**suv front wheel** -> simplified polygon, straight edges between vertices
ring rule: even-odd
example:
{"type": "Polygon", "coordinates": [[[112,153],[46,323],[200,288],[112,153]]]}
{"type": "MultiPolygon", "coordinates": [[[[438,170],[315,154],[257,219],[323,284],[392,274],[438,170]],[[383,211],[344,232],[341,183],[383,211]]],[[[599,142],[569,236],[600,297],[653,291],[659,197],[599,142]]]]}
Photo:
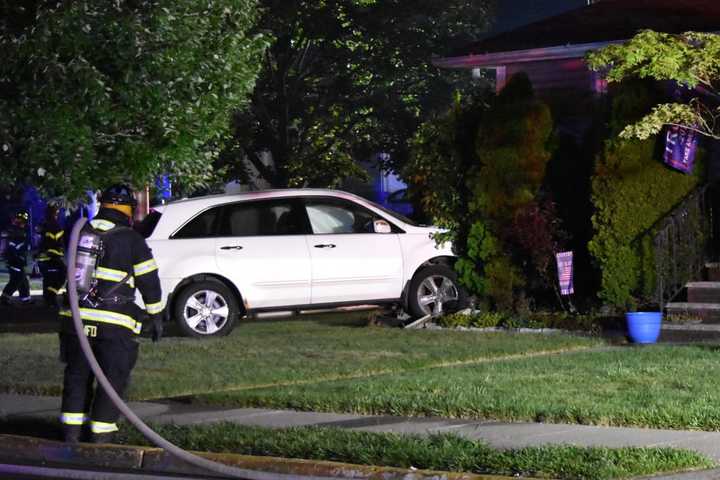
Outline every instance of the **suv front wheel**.
{"type": "Polygon", "coordinates": [[[414,276],[410,284],[408,295],[408,306],[411,316],[418,318],[428,315],[437,316],[456,311],[464,307],[467,302],[467,295],[463,288],[459,286],[455,271],[444,265],[432,265],[420,269],[414,276]]]}
{"type": "Polygon", "coordinates": [[[184,335],[196,337],[215,336],[223,336],[228,334],[233,328],[239,313],[238,303],[234,294],[221,282],[211,279],[192,283],[185,287],[175,301],[175,317],[179,327],[184,335]]]}

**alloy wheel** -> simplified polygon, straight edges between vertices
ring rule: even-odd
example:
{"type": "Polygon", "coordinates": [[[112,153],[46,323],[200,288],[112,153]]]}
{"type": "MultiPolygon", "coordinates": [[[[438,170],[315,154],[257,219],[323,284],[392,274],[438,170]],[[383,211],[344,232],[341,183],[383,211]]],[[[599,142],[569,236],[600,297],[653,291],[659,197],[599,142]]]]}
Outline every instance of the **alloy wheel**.
{"type": "Polygon", "coordinates": [[[199,290],[188,297],[183,309],[183,317],[185,322],[191,329],[199,334],[206,335],[213,335],[224,327],[228,320],[230,312],[227,300],[218,292],[211,290],[199,290]]]}
{"type": "Polygon", "coordinates": [[[459,297],[458,289],[452,279],[442,275],[432,275],[424,279],[419,286],[416,293],[419,306],[426,315],[436,316],[443,313],[448,302],[458,301],[459,297]]]}

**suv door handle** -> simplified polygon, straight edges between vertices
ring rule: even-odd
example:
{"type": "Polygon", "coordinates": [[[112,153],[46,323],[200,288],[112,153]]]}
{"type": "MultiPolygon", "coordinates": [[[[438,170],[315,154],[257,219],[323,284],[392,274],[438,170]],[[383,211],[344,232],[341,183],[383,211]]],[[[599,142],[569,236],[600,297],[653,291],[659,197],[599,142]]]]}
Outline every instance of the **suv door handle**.
{"type": "Polygon", "coordinates": [[[334,244],[318,244],[313,246],[316,248],[334,248],[337,246],[334,244]]]}
{"type": "Polygon", "coordinates": [[[234,246],[224,246],[220,247],[220,249],[225,250],[242,250],[243,248],[242,246],[236,245],[234,246]]]}

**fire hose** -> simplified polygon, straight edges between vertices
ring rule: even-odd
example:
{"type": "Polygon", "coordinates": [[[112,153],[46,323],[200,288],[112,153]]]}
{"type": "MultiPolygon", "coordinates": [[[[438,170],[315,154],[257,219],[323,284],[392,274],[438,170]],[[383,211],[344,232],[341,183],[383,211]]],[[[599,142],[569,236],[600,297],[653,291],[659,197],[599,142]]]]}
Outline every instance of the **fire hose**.
{"type": "Polygon", "coordinates": [[[84,331],[80,312],[75,271],[78,244],[80,232],[88,220],[81,217],[73,227],[69,243],[67,270],[69,304],[72,312],[74,328],[83,352],[96,379],[113,403],[129,422],[139,430],[154,445],[163,449],[175,457],[191,465],[234,478],[239,478],[249,480],[270,480],[274,479],[297,480],[326,480],[332,477],[323,477],[263,472],[235,467],[207,459],[182,449],[161,436],[153,430],[134,413],[118,394],[108,380],[97,361],[84,331]]]}

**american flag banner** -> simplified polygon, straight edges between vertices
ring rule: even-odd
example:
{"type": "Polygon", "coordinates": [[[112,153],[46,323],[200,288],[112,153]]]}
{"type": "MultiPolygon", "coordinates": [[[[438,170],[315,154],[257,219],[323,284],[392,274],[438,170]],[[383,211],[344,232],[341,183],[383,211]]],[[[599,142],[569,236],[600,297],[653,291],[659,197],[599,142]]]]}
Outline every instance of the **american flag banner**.
{"type": "Polygon", "coordinates": [[[556,253],[556,258],[560,291],[561,295],[569,295],[574,293],[573,284],[573,251],[568,251],[566,252],[560,252],[556,253]]]}

